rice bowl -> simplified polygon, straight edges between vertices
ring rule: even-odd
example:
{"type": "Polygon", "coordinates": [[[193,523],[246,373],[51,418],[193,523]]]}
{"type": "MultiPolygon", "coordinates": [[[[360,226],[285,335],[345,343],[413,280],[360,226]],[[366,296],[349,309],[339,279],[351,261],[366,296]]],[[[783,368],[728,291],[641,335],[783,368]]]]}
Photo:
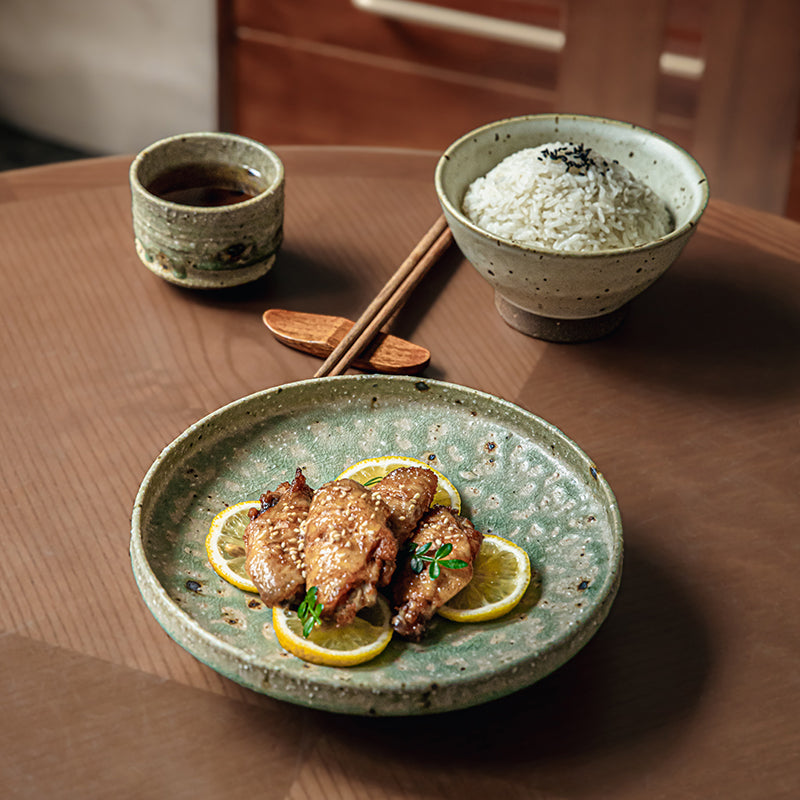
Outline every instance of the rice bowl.
{"type": "MultiPolygon", "coordinates": [[[[439,201],[458,247],[483,278],[493,287],[496,308],[507,323],[526,334],[552,341],[573,342],[597,338],[614,330],[624,317],[627,304],[657,280],[679,256],[703,214],[709,198],[708,182],[701,166],[684,150],[664,137],[633,124],[602,118],[577,115],[545,114],[506,119],[484,125],[460,137],[445,150],[437,164],[433,180],[439,201]],[[463,206],[469,187],[514,153],[555,143],[568,143],[602,154],[603,159],[618,162],[655,194],[666,207],[671,222],[667,232],[642,243],[613,246],[611,239],[596,241],[593,249],[572,250],[557,246],[525,243],[490,231],[470,219],[463,206]]],[[[552,200],[556,222],[565,217],[563,204],[552,200]]],[[[607,219],[594,201],[590,212],[607,219]]]]}

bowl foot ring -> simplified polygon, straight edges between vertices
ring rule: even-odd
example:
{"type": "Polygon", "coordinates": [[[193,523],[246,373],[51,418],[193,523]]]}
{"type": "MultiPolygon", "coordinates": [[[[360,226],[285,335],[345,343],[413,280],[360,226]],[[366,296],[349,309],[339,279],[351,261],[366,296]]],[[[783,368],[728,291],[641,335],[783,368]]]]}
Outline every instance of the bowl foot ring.
{"type": "Polygon", "coordinates": [[[495,297],[495,305],[501,317],[512,327],[529,336],[547,341],[561,343],[575,343],[595,340],[610,334],[620,325],[627,312],[627,305],[601,316],[582,319],[557,319],[536,314],[513,304],[496,292],[495,297]]]}

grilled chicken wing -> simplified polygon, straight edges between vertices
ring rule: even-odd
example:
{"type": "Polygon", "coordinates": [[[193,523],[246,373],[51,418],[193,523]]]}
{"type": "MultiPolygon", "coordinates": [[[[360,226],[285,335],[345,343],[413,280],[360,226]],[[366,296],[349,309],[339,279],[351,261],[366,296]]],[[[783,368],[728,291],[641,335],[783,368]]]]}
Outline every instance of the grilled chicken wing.
{"type": "Polygon", "coordinates": [[[261,508],[249,511],[251,519],[244,532],[244,539],[246,554],[245,568],[258,589],[263,602],[269,606],[302,599],[305,588],[305,568],[301,527],[308,514],[313,494],[312,490],[306,483],[302,471],[298,468],[293,481],[281,483],[274,491],[268,491],[261,496],[261,508]]]}
{"type": "Polygon", "coordinates": [[[389,524],[401,545],[410,535],[423,515],[428,509],[436,492],[438,479],[434,471],[421,467],[401,467],[387,474],[371,491],[383,501],[390,510],[389,524]]]}
{"type": "Polygon", "coordinates": [[[359,609],[373,605],[377,599],[377,587],[388,585],[394,571],[398,547],[396,537],[387,524],[389,510],[383,502],[357,482],[347,479],[340,479],[323,485],[315,494],[305,525],[306,587],[317,587],[317,599],[323,606],[322,615],[341,625],[351,622],[359,609]]]}
{"type": "Polygon", "coordinates": [[[482,542],[483,534],[476,530],[467,518],[455,515],[448,507],[436,506],[425,514],[410,540],[419,547],[431,542],[428,552],[432,554],[443,544],[450,543],[453,548],[447,559],[462,559],[469,566],[457,569],[442,567],[438,579],[432,579],[427,568],[418,574],[413,571],[408,560],[397,572],[393,585],[394,613],[392,625],[396,633],[413,640],[419,640],[424,633],[428,622],[437,610],[462,589],[471,580],[473,572],[472,564],[482,542]]]}

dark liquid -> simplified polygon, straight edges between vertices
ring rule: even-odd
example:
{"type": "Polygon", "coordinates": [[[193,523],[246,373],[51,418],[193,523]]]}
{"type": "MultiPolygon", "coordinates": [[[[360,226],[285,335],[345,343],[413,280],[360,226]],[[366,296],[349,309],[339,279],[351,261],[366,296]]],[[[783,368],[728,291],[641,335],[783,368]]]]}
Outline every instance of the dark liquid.
{"type": "Polygon", "coordinates": [[[217,163],[191,163],[174,168],[157,176],[147,187],[150,192],[165,200],[184,205],[208,207],[230,205],[248,200],[260,194],[265,189],[265,184],[260,173],[251,168],[217,163]]]}

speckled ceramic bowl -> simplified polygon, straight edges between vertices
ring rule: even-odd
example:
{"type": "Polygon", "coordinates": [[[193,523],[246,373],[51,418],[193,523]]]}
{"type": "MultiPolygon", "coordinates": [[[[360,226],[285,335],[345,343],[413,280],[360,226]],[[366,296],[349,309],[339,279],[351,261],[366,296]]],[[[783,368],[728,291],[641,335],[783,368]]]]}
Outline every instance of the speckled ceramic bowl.
{"type": "Polygon", "coordinates": [[[497,121],[470,132],[453,143],[442,155],[435,172],[435,188],[456,242],[468,260],[494,288],[497,309],[508,323],[527,334],[555,341],[579,341],[595,338],[613,330],[621,321],[626,304],[652,284],[674,262],[692,234],[707,205],[709,190],[704,171],[687,152],[663,137],[635,125],[602,118],[562,114],[525,116],[497,121]],[[516,243],[489,233],[472,223],[462,211],[462,201],[469,185],[515,151],[556,141],[579,143],[620,162],[664,200],[674,218],[674,230],[657,240],[634,248],[576,254],[516,243]]]}
{"type": "Polygon", "coordinates": [[[136,251],[143,265],[168,282],[189,288],[212,289],[241,285],[261,277],[272,268],[283,237],[284,198],[284,167],[277,155],[261,143],[236,134],[199,132],[172,136],[154,143],[140,153],[131,164],[129,179],[132,197],[132,213],[136,251]],[[224,205],[198,205],[187,199],[174,200],[178,192],[160,193],[154,188],[170,175],[179,177],[183,198],[199,193],[186,191],[187,185],[195,189],[207,183],[206,189],[223,186],[247,199],[224,205]]]}
{"type": "Polygon", "coordinates": [[[131,557],[134,575],[146,604],[167,633],[190,653],[224,675],[256,691],[294,703],[337,712],[368,715],[409,715],[437,712],[479,704],[529,686],[571,658],[591,638],[610,610],[620,579],[623,547],[619,512],[612,491],[590,459],[556,428],[517,406],[478,391],[446,383],[400,376],[355,375],[304,381],[273,388],[228,405],[190,427],[161,453],[142,482],[132,515],[131,557]],[[379,658],[353,668],[312,666],[286,653],[275,640],[269,611],[255,595],[239,590],[219,578],[207,562],[204,542],[212,517],[229,503],[256,498],[302,468],[311,487],[318,487],[358,460],[381,454],[409,455],[425,460],[449,477],[461,493],[464,511],[480,529],[512,539],[528,552],[536,575],[519,607],[496,621],[466,625],[435,618],[426,638],[416,644],[395,637],[379,658]]]}

